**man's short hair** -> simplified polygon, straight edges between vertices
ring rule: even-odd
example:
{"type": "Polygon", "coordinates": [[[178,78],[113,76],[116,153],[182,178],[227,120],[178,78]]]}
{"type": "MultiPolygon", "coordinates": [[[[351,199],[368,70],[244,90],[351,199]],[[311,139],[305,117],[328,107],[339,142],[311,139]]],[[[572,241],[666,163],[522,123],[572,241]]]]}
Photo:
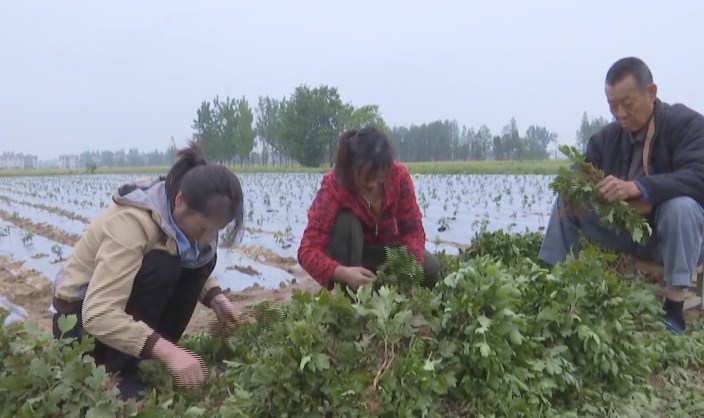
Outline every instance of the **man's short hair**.
{"type": "Polygon", "coordinates": [[[653,83],[653,77],[651,72],[647,65],[640,59],[635,57],[627,57],[618,60],[611,66],[606,75],[606,84],[612,87],[630,75],[633,75],[639,87],[644,91],[649,84],[653,83]]]}

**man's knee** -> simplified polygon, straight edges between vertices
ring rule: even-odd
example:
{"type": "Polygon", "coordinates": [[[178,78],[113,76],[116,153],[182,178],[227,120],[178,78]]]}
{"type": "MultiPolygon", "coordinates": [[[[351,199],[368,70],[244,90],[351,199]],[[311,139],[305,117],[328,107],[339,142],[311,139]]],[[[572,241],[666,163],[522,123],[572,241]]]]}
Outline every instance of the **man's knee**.
{"type": "Polygon", "coordinates": [[[694,228],[704,223],[704,211],[699,203],[689,197],[676,197],[661,204],[658,209],[657,222],[659,229],[666,229],[671,226],[678,229],[684,226],[694,228]]]}

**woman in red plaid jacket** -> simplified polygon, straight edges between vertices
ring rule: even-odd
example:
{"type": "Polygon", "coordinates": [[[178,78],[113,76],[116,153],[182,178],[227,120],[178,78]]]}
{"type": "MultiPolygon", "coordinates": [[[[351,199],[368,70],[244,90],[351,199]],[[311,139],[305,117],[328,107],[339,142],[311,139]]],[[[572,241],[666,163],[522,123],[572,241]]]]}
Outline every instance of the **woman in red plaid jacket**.
{"type": "Polygon", "coordinates": [[[384,247],[404,245],[424,267],[426,285],[431,286],[439,279],[440,266],[436,257],[425,250],[425,234],[411,176],[404,166],[393,160],[392,151],[388,138],[377,128],[367,127],[358,131],[349,131],[342,134],[338,141],[334,170],[326,174],[308,213],[308,224],[304,232],[298,252],[298,262],[320,285],[331,289],[336,281],[355,289],[362,285],[374,282],[376,278],[374,272],[385,259],[384,247]]]}

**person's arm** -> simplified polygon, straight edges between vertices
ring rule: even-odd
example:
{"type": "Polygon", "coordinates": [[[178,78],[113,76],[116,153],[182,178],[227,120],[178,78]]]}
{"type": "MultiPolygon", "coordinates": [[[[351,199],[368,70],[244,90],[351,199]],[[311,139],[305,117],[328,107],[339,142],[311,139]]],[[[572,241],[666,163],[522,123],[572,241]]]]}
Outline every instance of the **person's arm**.
{"type": "Polygon", "coordinates": [[[211,331],[218,335],[230,336],[242,323],[240,318],[242,314],[242,312],[234,306],[234,305],[224,293],[220,293],[211,299],[210,307],[216,315],[217,319],[217,323],[212,323],[211,331]]]}
{"type": "Polygon", "coordinates": [[[700,202],[704,200],[704,149],[704,117],[695,113],[691,118],[682,120],[683,126],[674,128],[679,129],[680,135],[676,138],[661,138],[661,140],[670,140],[674,142],[674,147],[671,158],[674,169],[671,173],[652,174],[641,178],[637,181],[644,188],[649,202],[655,206],[672,198],[682,196],[689,196],[700,202]]]}
{"type": "Polygon", "coordinates": [[[218,281],[213,275],[209,276],[204,285],[200,294],[199,299],[200,302],[207,307],[211,307],[212,302],[215,297],[223,293],[218,281]]]}
{"type": "Polygon", "coordinates": [[[88,333],[108,346],[134,357],[149,357],[153,346],[159,338],[159,334],[142,321],[137,321],[125,312],[126,306],[131,293],[136,275],[141,267],[150,232],[145,229],[145,224],[136,211],[124,210],[104,222],[102,240],[96,255],[96,266],[88,286],[82,309],[82,326],[88,333]]]}
{"type": "Polygon", "coordinates": [[[304,231],[298,251],[298,262],[322,287],[333,288],[333,275],[339,264],[327,255],[327,249],[339,207],[334,195],[335,181],[332,176],[325,176],[308,212],[308,223],[304,231]]]}
{"type": "Polygon", "coordinates": [[[399,198],[396,217],[401,242],[416,258],[421,265],[425,260],[425,245],[426,237],[422,222],[422,215],[416,197],[413,183],[410,174],[405,167],[399,165],[400,177],[399,198]]]}

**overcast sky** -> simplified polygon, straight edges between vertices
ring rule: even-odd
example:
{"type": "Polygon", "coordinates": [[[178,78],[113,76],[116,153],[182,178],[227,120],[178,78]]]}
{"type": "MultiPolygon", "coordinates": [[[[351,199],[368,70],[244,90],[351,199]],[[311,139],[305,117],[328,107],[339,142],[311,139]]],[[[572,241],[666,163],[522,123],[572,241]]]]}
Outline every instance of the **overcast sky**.
{"type": "Polygon", "coordinates": [[[603,89],[604,72],[618,58],[635,54],[649,63],[663,101],[683,103],[704,112],[704,2],[698,1],[455,1],[266,1],[58,1],[15,1],[0,2],[0,151],[26,152],[47,160],[63,153],[136,147],[142,150],[165,149],[172,135],[180,146],[191,134],[191,124],[200,102],[219,96],[246,97],[254,108],[260,95],[282,98],[300,84],[336,86],[343,100],[356,106],[378,104],[389,126],[453,119],[467,126],[487,125],[495,134],[514,116],[522,133],[530,124],[540,124],[558,133],[560,142],[572,142],[584,110],[591,116],[609,116],[603,89]]]}

